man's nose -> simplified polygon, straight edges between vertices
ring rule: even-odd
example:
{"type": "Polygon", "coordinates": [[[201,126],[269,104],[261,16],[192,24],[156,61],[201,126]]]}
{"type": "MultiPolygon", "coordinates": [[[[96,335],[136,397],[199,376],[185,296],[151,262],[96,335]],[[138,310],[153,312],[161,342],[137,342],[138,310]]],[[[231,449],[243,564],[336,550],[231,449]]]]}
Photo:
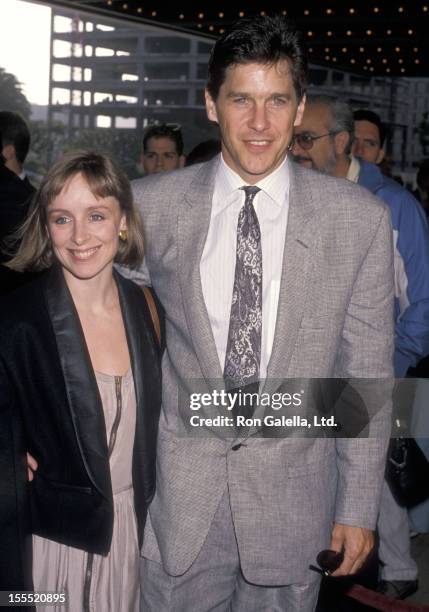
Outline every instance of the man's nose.
{"type": "Polygon", "coordinates": [[[292,142],[292,146],[291,151],[294,156],[299,155],[303,150],[301,146],[299,145],[298,141],[294,138],[292,142]]]}
{"type": "Polygon", "coordinates": [[[257,131],[263,131],[267,130],[270,126],[270,124],[267,110],[264,105],[255,105],[252,111],[249,121],[249,127],[257,131]]]}

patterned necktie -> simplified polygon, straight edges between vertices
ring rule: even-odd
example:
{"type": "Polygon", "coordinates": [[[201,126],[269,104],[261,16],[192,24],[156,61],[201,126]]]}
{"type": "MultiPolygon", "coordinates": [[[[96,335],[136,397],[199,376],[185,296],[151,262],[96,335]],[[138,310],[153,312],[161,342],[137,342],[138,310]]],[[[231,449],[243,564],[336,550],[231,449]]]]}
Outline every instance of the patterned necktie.
{"type": "Polygon", "coordinates": [[[242,187],[246,194],[244,206],[240,210],[237,227],[236,265],[228,336],[224,370],[224,379],[227,390],[240,388],[259,381],[259,373],[261,353],[262,318],[262,256],[260,227],[256,213],[253,206],[253,201],[260,188],[253,186],[242,187]]]}

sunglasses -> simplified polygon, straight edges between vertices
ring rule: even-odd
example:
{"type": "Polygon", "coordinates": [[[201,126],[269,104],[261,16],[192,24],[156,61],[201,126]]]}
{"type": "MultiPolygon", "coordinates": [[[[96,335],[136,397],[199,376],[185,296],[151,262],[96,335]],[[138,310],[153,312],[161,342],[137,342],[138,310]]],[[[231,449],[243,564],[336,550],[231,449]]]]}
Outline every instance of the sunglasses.
{"type": "Polygon", "coordinates": [[[309,150],[313,147],[314,141],[324,137],[329,136],[336,135],[339,131],[333,131],[317,136],[313,136],[307,132],[303,132],[299,134],[295,134],[293,138],[293,143],[297,143],[303,150],[309,150]]]}
{"type": "Polygon", "coordinates": [[[319,567],[311,565],[308,568],[319,573],[324,576],[329,577],[336,570],[337,570],[343,561],[344,557],[344,552],[337,552],[333,550],[326,549],[322,551],[317,555],[316,560],[319,567]]]}

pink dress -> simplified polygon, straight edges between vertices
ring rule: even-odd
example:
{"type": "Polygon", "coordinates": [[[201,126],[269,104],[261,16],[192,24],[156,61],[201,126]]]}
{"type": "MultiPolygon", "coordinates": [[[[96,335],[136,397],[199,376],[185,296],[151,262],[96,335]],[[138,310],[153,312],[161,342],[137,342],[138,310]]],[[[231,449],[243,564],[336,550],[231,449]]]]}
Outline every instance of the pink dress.
{"type": "MultiPolygon", "coordinates": [[[[136,419],[136,403],[132,373],[130,369],[125,376],[113,376],[96,372],[96,378],[103,406],[110,457],[110,466],[114,506],[114,519],[113,534],[110,552],[107,556],[89,555],[85,552],[38,536],[33,536],[33,568],[34,590],[39,591],[67,592],[68,603],[47,608],[53,612],[109,612],[138,612],[140,597],[139,572],[139,553],[137,527],[134,506],[132,480],[132,458],[136,419]]],[[[47,610],[44,606],[36,610],[47,610]]]]}

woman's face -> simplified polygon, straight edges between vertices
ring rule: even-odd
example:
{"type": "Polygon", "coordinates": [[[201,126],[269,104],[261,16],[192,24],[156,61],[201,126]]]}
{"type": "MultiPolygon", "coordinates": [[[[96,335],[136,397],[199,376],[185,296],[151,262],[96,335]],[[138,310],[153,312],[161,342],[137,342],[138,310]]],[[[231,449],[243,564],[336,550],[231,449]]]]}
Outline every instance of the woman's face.
{"type": "Polygon", "coordinates": [[[118,235],[120,230],[126,230],[125,214],[121,210],[118,200],[114,197],[98,198],[93,194],[83,176],[79,173],[72,177],[66,184],[58,196],[52,201],[47,210],[47,226],[51,241],[54,254],[63,267],[66,275],[68,273],[79,279],[88,279],[96,277],[106,271],[110,274],[112,269],[113,261],[118,249],[118,235]]]}

